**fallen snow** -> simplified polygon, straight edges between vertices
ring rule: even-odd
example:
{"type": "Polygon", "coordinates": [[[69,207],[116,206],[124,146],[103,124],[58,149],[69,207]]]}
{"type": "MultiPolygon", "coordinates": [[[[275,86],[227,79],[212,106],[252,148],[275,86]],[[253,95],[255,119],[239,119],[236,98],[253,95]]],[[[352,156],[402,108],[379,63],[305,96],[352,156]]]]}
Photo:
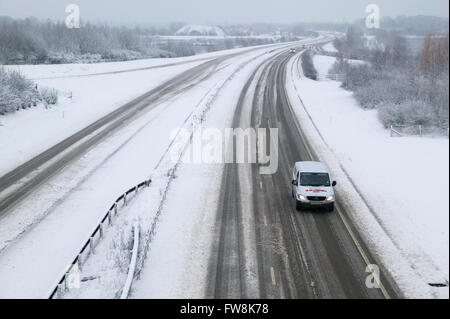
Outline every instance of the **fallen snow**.
{"type": "Polygon", "coordinates": [[[313,57],[313,61],[319,77],[325,78],[328,74],[330,67],[331,66],[335,63],[336,59],[335,57],[326,56],[322,55],[315,54],[313,57]]]}
{"type": "MultiPolygon", "coordinates": [[[[298,65],[291,62],[287,82],[289,95],[299,119],[320,158],[328,163],[339,182],[338,191],[358,209],[352,217],[360,231],[391,272],[407,297],[448,297],[448,288],[430,288],[427,283],[445,283],[449,277],[449,141],[446,137],[433,139],[415,137],[401,138],[391,138],[388,130],[384,129],[377,117],[376,110],[366,111],[359,107],[351,92],[342,89],[339,82],[331,81],[318,82],[302,77],[298,65]],[[368,204],[363,204],[361,196],[357,194],[345,171],[368,204]]],[[[316,56],[313,61],[320,73],[326,73],[333,63],[333,58],[316,56]]]]}
{"type": "Polygon", "coordinates": [[[335,47],[333,43],[331,42],[330,42],[326,44],[322,47],[324,51],[328,52],[337,53],[338,51],[335,47]]]}

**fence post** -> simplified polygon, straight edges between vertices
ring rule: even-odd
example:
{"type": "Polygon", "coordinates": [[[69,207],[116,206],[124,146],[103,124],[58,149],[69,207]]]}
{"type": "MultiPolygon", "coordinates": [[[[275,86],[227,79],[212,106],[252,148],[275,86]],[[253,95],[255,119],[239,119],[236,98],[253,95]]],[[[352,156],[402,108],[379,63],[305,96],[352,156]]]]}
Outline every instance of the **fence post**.
{"type": "Polygon", "coordinates": [[[64,291],[67,291],[69,287],[68,286],[67,281],[69,273],[69,271],[67,271],[64,276],[64,291]]]}
{"type": "Polygon", "coordinates": [[[94,243],[93,241],[94,237],[90,237],[89,246],[90,244],[90,249],[93,254],[95,254],[95,250],[94,243]]]}
{"type": "Polygon", "coordinates": [[[422,137],[422,125],[419,125],[419,136],[422,137]]]}
{"type": "Polygon", "coordinates": [[[63,290],[62,288],[62,284],[60,283],[58,283],[57,288],[57,292],[56,294],[58,299],[61,298],[63,290]]]}
{"type": "Polygon", "coordinates": [[[78,254],[77,260],[77,264],[80,271],[82,270],[82,266],[81,257],[82,254],[80,254],[82,253],[78,254]]]}

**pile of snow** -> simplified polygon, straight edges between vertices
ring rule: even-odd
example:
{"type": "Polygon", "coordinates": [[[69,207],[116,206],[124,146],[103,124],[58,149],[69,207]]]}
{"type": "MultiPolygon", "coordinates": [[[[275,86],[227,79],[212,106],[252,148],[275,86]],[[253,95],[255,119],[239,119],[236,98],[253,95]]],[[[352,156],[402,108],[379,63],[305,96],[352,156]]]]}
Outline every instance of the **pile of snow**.
{"type": "Polygon", "coordinates": [[[332,42],[328,42],[330,43],[325,44],[322,48],[324,51],[333,53],[337,53],[338,51],[335,47],[333,43],[332,42]]]}
{"type": "Polygon", "coordinates": [[[217,26],[195,25],[185,25],[176,32],[175,35],[192,36],[215,36],[224,37],[226,34],[224,30],[221,27],[217,26]]]}

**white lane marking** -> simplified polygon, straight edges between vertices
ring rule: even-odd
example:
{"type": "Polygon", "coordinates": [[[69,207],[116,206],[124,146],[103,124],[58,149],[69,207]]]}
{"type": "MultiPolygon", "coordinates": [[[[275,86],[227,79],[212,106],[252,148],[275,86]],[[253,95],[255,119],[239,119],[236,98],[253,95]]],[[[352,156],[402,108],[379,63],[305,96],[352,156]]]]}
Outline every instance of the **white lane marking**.
{"type": "Polygon", "coordinates": [[[260,180],[259,184],[261,191],[263,189],[262,182],[260,180]]]}
{"type": "Polygon", "coordinates": [[[275,277],[274,268],[272,267],[271,266],[270,271],[272,283],[272,285],[276,286],[276,282],[275,277]]]}
{"type": "Polygon", "coordinates": [[[264,215],[264,225],[267,227],[268,226],[267,219],[266,215],[264,215]]]}
{"type": "MultiPolygon", "coordinates": [[[[372,264],[367,256],[352,230],[351,229],[345,217],[339,208],[339,207],[336,206],[337,210],[338,213],[353,241],[357,248],[357,249],[367,265],[368,265],[372,264]]],[[[386,299],[391,299],[391,298],[389,294],[377,276],[374,277],[374,278],[380,288],[380,289],[382,293],[386,299]]]]}

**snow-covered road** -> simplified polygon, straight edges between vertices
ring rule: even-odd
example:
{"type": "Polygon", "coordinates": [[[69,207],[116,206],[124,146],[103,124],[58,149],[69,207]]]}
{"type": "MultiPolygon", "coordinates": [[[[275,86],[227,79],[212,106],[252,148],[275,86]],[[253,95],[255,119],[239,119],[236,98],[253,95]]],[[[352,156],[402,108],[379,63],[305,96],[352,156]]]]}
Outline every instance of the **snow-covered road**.
{"type": "MultiPolygon", "coordinates": [[[[2,219],[0,266],[0,297],[32,297],[46,298],[88,236],[108,208],[115,197],[129,187],[141,181],[144,176],[161,174],[160,180],[152,184],[152,191],[158,190],[149,205],[159,203],[159,190],[163,189],[169,163],[165,162],[160,171],[153,171],[170,143],[169,137],[172,130],[177,127],[182,127],[187,120],[191,121],[212,97],[217,96],[219,88],[236,76],[244,65],[250,63],[256,58],[271,53],[275,48],[269,47],[238,55],[220,66],[213,76],[204,81],[200,81],[187,93],[164,101],[151,111],[142,115],[131,124],[110,136],[43,185],[17,206],[2,219]]],[[[232,113],[227,100],[223,100],[222,111],[232,113]]],[[[118,229],[122,231],[127,222],[126,218],[118,229]]],[[[100,82],[105,80],[103,76],[96,76],[100,82]]],[[[131,212],[128,218],[137,218],[131,212]]],[[[143,216],[151,220],[152,214],[143,216]]],[[[142,210],[138,210],[137,216],[142,215],[142,210]]],[[[126,74],[131,77],[132,73],[126,74]]]]}
{"type": "MultiPolygon", "coordinates": [[[[138,274],[131,291],[131,298],[205,298],[217,219],[216,212],[220,196],[223,164],[200,165],[179,163],[173,159],[174,146],[170,137],[177,128],[191,129],[196,123],[222,130],[231,126],[240,94],[253,72],[267,60],[286,50],[292,43],[273,46],[263,46],[250,51],[246,48],[230,50],[181,59],[161,59],[87,65],[21,66],[21,73],[37,79],[39,85],[54,87],[63,92],[72,92],[72,99],[62,96],[60,105],[48,110],[32,109],[3,118],[0,128],[0,176],[125,103],[187,70],[227,54],[242,53],[221,60],[185,84],[188,90],[177,90],[154,103],[151,109],[132,118],[129,124],[113,131],[92,148],[42,184],[0,218],[0,298],[47,298],[67,267],[117,196],[130,187],[151,176],[153,182],[122,210],[96,249],[83,266],[81,288],[67,291],[64,298],[118,298],[125,280],[128,264],[132,225],[138,221],[141,229],[140,254],[138,258],[138,274]]],[[[339,182],[338,191],[354,224],[377,261],[386,267],[406,297],[448,297],[448,288],[430,288],[428,282],[448,282],[448,139],[391,139],[372,112],[362,111],[350,95],[334,81],[318,82],[303,78],[295,57],[287,63],[286,91],[308,140],[322,161],[326,162],[339,182]],[[421,191],[422,199],[411,193],[410,189],[422,189],[423,182],[433,186],[421,191]],[[446,200],[430,204],[429,200],[437,194],[446,200]],[[424,165],[430,169],[417,172],[416,167],[424,165]]],[[[335,59],[330,57],[315,57],[315,63],[320,74],[325,74],[335,59]]],[[[315,40],[305,39],[295,45],[324,41],[326,35],[315,40]]],[[[251,271],[255,265],[247,265],[250,276],[258,276],[251,271]]],[[[248,209],[248,198],[241,204],[248,209]]],[[[254,82],[250,91],[256,89],[254,82]]]]}

